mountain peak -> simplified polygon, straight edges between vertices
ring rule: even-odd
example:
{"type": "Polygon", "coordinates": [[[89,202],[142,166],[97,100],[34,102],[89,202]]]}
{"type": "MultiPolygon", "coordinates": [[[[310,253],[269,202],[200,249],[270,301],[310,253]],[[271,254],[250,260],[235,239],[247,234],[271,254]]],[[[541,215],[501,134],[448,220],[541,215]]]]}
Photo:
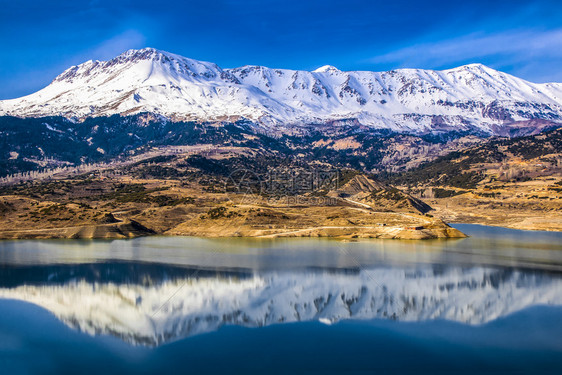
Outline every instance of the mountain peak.
{"type": "Polygon", "coordinates": [[[126,62],[136,62],[144,60],[154,60],[158,61],[167,60],[182,60],[186,58],[168,52],[149,47],[139,49],[130,49],[111,60],[119,63],[126,62]]]}
{"type": "Polygon", "coordinates": [[[129,56],[139,54],[163,54],[168,53],[155,48],[149,47],[144,47],[146,48],[136,49],[130,49],[126,51],[119,55],[120,56],[129,56]]]}
{"type": "Polygon", "coordinates": [[[313,72],[318,73],[337,73],[341,72],[340,70],[335,67],[331,65],[325,65],[321,67],[314,70],[313,72]]]}
{"type": "Polygon", "coordinates": [[[478,71],[495,71],[495,70],[481,63],[472,63],[464,65],[451,69],[448,70],[455,71],[473,71],[471,72],[478,71]]]}

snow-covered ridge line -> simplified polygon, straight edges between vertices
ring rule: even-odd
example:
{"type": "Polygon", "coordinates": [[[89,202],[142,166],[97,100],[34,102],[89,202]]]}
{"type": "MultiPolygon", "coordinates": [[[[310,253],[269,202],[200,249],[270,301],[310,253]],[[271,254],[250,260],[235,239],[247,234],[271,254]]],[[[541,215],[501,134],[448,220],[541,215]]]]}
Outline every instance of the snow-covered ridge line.
{"type": "Polygon", "coordinates": [[[0,102],[0,115],[31,117],[59,115],[71,118],[120,114],[125,115],[143,112],[152,112],[174,120],[225,121],[248,119],[263,127],[287,127],[352,119],[359,124],[405,132],[451,131],[479,130],[494,134],[497,125],[536,118],[562,122],[562,83],[535,84],[492,69],[480,64],[473,64],[442,71],[414,69],[399,69],[386,72],[353,71],[343,72],[332,66],[325,66],[311,72],[255,66],[245,66],[233,69],[223,69],[213,63],[199,61],[150,48],[130,50],[109,61],[89,61],[66,70],[47,87],[29,96],[0,102]]]}
{"type": "Polygon", "coordinates": [[[46,308],[71,327],[93,334],[111,334],[133,344],[154,345],[189,336],[216,330],[224,325],[233,324],[249,327],[257,327],[286,322],[309,321],[335,322],[345,319],[394,319],[408,321],[444,319],[470,324],[481,324],[538,304],[562,305],[562,278],[542,277],[538,273],[477,267],[468,269],[459,267],[435,270],[429,266],[415,269],[383,268],[362,271],[357,274],[322,272],[299,273],[291,272],[272,272],[241,279],[232,277],[228,278],[202,277],[194,279],[179,279],[149,286],[106,283],[90,284],[83,281],[63,285],[41,286],[23,286],[0,289],[0,297],[24,300],[46,308]]]}

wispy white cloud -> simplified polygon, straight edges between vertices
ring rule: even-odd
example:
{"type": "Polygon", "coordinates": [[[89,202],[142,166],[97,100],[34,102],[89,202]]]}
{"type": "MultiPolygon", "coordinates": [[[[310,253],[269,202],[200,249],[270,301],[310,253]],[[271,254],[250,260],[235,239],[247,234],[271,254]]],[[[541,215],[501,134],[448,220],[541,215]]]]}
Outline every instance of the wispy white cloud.
{"type": "Polygon", "coordinates": [[[103,60],[110,59],[129,49],[145,47],[146,39],[143,33],[136,30],[127,30],[110,38],[92,47],[85,51],[83,51],[72,57],[73,63],[78,63],[90,59],[96,59],[103,60]]]}
{"type": "Polygon", "coordinates": [[[515,75],[519,74],[526,78],[538,81],[557,79],[562,81],[562,28],[547,31],[537,30],[525,30],[507,31],[494,34],[474,33],[455,38],[431,42],[423,42],[410,45],[370,58],[369,63],[377,65],[390,65],[400,67],[442,68],[457,66],[471,62],[481,62],[499,69],[505,68],[515,75]]]}

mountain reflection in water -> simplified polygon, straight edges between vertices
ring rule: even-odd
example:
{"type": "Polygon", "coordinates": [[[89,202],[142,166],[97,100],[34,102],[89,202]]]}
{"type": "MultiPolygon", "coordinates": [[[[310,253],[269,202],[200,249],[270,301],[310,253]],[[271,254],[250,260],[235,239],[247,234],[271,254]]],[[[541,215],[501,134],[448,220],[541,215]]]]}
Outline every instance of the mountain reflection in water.
{"type": "Polygon", "coordinates": [[[132,344],[154,346],[186,337],[217,330],[224,325],[259,327],[282,323],[305,321],[320,321],[327,324],[348,319],[362,320],[385,319],[405,321],[448,320],[472,325],[485,323],[535,305],[562,305],[561,248],[558,235],[538,241],[526,232],[514,232],[494,237],[483,235],[465,240],[416,242],[396,241],[363,241],[354,243],[320,240],[264,241],[208,240],[189,238],[148,238],[129,241],[91,241],[78,243],[67,241],[7,241],[0,244],[0,297],[27,301],[47,309],[67,325],[87,333],[112,335],[132,344]]]}

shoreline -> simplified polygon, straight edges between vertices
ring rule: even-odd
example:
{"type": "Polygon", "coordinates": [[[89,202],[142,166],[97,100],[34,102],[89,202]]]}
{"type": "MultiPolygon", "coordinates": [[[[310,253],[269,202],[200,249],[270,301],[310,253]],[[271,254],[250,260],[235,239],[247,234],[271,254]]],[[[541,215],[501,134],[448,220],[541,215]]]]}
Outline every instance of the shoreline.
{"type": "Polygon", "coordinates": [[[329,238],[346,240],[355,239],[382,239],[415,240],[458,238],[465,238],[469,236],[453,226],[458,225],[474,225],[537,233],[541,232],[550,233],[562,233],[562,230],[546,228],[522,228],[515,225],[496,224],[480,221],[445,222],[440,220],[435,220],[424,225],[414,226],[393,226],[380,223],[375,225],[349,226],[324,225],[288,228],[284,227],[259,228],[224,222],[213,225],[193,225],[181,226],[164,231],[155,231],[132,219],[127,219],[114,223],[83,225],[53,228],[19,229],[0,230],[0,240],[29,240],[68,239],[128,239],[151,236],[178,237],[182,236],[206,238],[262,238],[266,239],[285,238],[329,238]]]}
{"type": "Polygon", "coordinates": [[[0,240],[67,239],[129,239],[156,235],[170,237],[188,236],[206,238],[262,238],[266,239],[283,238],[304,238],[311,237],[345,239],[377,239],[422,240],[444,238],[467,238],[464,233],[444,223],[413,227],[387,226],[324,226],[297,228],[280,228],[258,229],[240,226],[192,226],[180,229],[175,229],[161,233],[156,232],[133,220],[128,220],[119,223],[50,228],[0,231],[0,240]]]}

